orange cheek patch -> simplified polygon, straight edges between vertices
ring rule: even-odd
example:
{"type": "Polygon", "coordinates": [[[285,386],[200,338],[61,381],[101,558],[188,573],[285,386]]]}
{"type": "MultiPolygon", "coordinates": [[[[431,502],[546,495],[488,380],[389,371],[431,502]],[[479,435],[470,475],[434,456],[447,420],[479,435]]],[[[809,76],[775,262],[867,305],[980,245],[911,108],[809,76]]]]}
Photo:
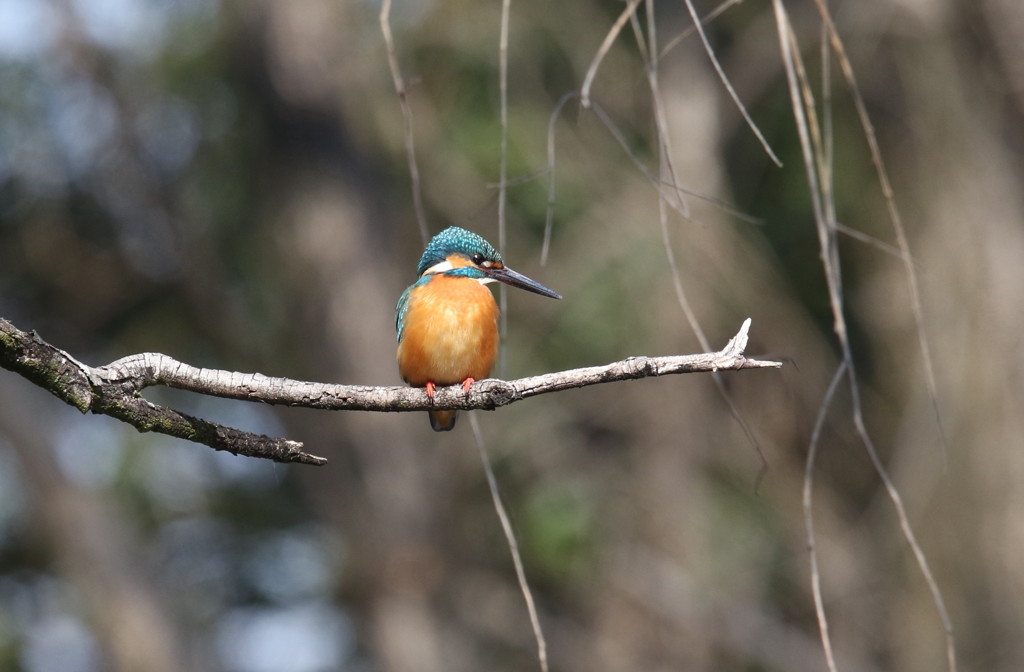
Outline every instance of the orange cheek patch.
{"type": "Polygon", "coordinates": [[[446,260],[453,268],[458,268],[462,267],[473,266],[471,261],[462,255],[452,254],[447,257],[446,260]]]}

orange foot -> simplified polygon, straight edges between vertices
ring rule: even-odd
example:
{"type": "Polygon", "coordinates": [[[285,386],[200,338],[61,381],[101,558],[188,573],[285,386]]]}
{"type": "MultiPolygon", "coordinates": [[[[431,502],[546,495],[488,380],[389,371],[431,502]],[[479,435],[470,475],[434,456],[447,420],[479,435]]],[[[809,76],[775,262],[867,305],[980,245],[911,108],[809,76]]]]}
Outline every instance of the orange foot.
{"type": "Polygon", "coordinates": [[[472,385],[475,381],[475,378],[469,377],[462,382],[462,386],[465,392],[469,392],[472,385]]]}
{"type": "Polygon", "coordinates": [[[425,385],[425,390],[428,398],[433,399],[435,392],[435,383],[427,381],[425,385]]]}

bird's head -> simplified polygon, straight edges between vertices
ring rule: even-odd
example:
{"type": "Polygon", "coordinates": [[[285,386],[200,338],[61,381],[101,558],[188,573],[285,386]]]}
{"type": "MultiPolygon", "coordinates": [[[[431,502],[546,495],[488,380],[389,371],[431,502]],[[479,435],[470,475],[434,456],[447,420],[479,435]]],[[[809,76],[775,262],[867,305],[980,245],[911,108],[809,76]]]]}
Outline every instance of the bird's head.
{"type": "Polygon", "coordinates": [[[458,227],[449,227],[432,238],[421,257],[418,267],[418,273],[421,278],[427,275],[442,273],[448,275],[468,277],[484,283],[497,281],[545,296],[558,299],[562,298],[559,294],[535,281],[505,266],[502,257],[492,245],[479,235],[458,227]]]}

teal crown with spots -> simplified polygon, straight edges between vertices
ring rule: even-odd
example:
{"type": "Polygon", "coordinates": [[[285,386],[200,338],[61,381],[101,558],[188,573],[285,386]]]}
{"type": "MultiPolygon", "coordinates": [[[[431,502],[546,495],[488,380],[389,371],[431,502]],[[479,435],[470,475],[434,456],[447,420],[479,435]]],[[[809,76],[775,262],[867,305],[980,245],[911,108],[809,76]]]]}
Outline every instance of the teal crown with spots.
{"type": "Polygon", "coordinates": [[[502,263],[501,255],[495,250],[493,246],[480,236],[462,228],[453,226],[442,231],[432,238],[428,244],[420,260],[417,271],[418,275],[422,275],[426,270],[445,261],[451,254],[458,254],[476,262],[487,261],[502,263]]]}

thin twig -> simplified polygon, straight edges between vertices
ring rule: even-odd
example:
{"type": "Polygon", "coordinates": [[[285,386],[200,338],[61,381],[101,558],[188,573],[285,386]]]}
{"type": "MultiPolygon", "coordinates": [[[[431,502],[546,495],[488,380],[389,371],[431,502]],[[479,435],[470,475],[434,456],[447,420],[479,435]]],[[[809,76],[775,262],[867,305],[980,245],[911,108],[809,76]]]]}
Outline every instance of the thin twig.
{"type": "MultiPolygon", "coordinates": [[[[813,104],[809,102],[809,84],[799,63],[796,39],[781,0],[773,0],[781,50],[790,92],[791,102],[802,150],[805,169],[810,187],[820,248],[834,321],[834,330],[838,338],[849,381],[854,425],[867,455],[895,510],[902,534],[913,554],[930,593],[946,635],[947,666],[950,672],[955,672],[957,668],[953,626],[940,589],[911,525],[900,495],[881,459],[864,421],[860,390],[844,310],[841,267],[836,248],[836,228],[829,225],[833,208],[822,200],[832,195],[821,182],[821,156],[824,151],[819,138],[812,137],[808,117],[814,113],[813,104]]],[[[840,56],[840,65],[854,93],[855,102],[871,146],[872,153],[897,231],[897,238],[902,241],[901,248],[907,250],[894,200],[877,147],[849,62],[841,51],[841,44],[823,4],[815,0],[827,25],[834,49],[840,56]]],[[[923,332],[919,330],[919,338],[923,339],[923,332]]]]}
{"type": "MultiPolygon", "coordinates": [[[[657,57],[657,60],[662,60],[665,56],[685,39],[694,33],[697,29],[692,25],[682,31],[673,38],[662,48],[657,57]]],[[[738,4],[744,0],[724,0],[720,5],[703,16],[701,20],[705,25],[717,18],[733,5],[738,4]]]]}
{"type": "MultiPolygon", "coordinates": [[[[533,596],[527,581],[517,542],[507,513],[501,499],[493,469],[490,463],[476,416],[471,414],[470,421],[479,451],[496,511],[499,517],[512,557],[518,581],[525,600],[538,649],[538,660],[542,672],[548,672],[546,642],[540,624],[533,596]]],[[[501,126],[500,139],[499,200],[498,212],[499,248],[505,251],[506,233],[508,137],[508,41],[511,0],[503,0],[502,7],[499,49],[500,121],[501,126]]],[[[500,335],[504,344],[507,331],[507,288],[502,286],[499,293],[500,309],[500,335]]],[[[505,371],[505,348],[502,346],[499,371],[505,371]]]]}
{"type": "MultiPolygon", "coordinates": [[[[848,368],[845,358],[836,371],[821,403],[811,437],[806,461],[803,488],[803,506],[811,573],[811,583],[819,634],[829,672],[838,672],[830,635],[827,614],[824,607],[813,515],[813,491],[814,469],[820,436],[835,393],[848,368]]],[[[819,167],[823,188],[823,197],[828,209],[827,223],[835,236],[836,226],[833,173],[832,168],[834,158],[832,125],[830,76],[828,52],[823,39],[822,44],[822,62],[823,134],[819,167]]],[[[794,59],[797,72],[805,86],[805,105],[813,112],[814,104],[805,74],[802,70],[799,59],[794,59]]]]}
{"type": "Polygon", "coordinates": [[[630,146],[625,136],[608,114],[600,105],[592,102],[591,106],[597,118],[601,121],[629,158],[658,192],[661,198],[674,210],[686,219],[690,219],[690,214],[686,202],[670,197],[676,193],[689,193],[665,183],[658,174],[649,169],[640,159],[630,146]]]}
{"type": "Polygon", "coordinates": [[[549,118],[547,138],[547,170],[549,179],[546,212],[544,239],[541,251],[540,266],[546,265],[550,247],[550,242],[553,226],[553,218],[556,194],[555,180],[556,176],[555,169],[555,124],[563,108],[569,101],[578,96],[577,92],[573,91],[563,95],[558,102],[549,118]]]}
{"type": "Polygon", "coordinates": [[[501,498],[494,471],[487,453],[481,430],[475,414],[470,414],[469,419],[481,459],[495,509],[499,518],[512,558],[518,583],[524,597],[537,647],[538,659],[542,672],[548,672],[547,645],[540,623],[534,597],[527,581],[524,567],[516,538],[507,511],[501,498]]]}
{"type": "Polygon", "coordinates": [[[398,97],[403,119],[406,152],[415,212],[423,244],[426,245],[430,237],[422,198],[419,173],[415,150],[414,130],[412,110],[408,100],[406,86],[399,65],[390,24],[391,0],[383,0],[379,17],[382,34],[385,42],[388,61],[396,93],[398,97]]]}
{"type": "MultiPolygon", "coordinates": [[[[657,130],[659,166],[661,173],[661,181],[668,181],[682,208],[688,211],[688,207],[679,188],[663,98],[661,94],[658,73],[658,63],[648,55],[657,51],[657,37],[653,2],[648,0],[646,14],[650,48],[645,47],[642,32],[635,30],[641,54],[644,59],[657,130]]],[[[707,337],[686,295],[670,237],[668,219],[668,202],[663,191],[659,190],[659,222],[663,245],[671,274],[676,297],[682,311],[703,349],[709,349],[707,337]]],[[[768,460],[759,441],[726,388],[721,376],[712,373],[713,381],[720,396],[726,404],[731,414],[755,450],[761,462],[761,467],[756,480],[758,484],[767,472],[768,460]]]]}
{"type": "MultiPolygon", "coordinates": [[[[499,45],[500,130],[498,221],[498,247],[501,252],[506,252],[507,171],[508,146],[508,55],[510,10],[511,0],[502,0],[502,6],[499,45]]],[[[500,343],[506,344],[508,327],[507,314],[508,288],[503,283],[498,290],[500,343]]],[[[502,344],[499,356],[498,371],[501,376],[505,373],[507,348],[502,344]]]]}
{"type": "Polygon", "coordinates": [[[846,371],[846,362],[843,361],[834,375],[819,409],[814,428],[812,432],[805,468],[802,499],[808,550],[811,568],[811,584],[820,636],[829,672],[838,672],[833,651],[821,588],[820,574],[813,518],[813,477],[818,445],[821,432],[835,393],[846,371]]]}
{"type": "Polygon", "coordinates": [[[899,248],[883,241],[875,237],[852,228],[836,221],[835,226],[837,232],[849,237],[853,239],[871,246],[885,253],[898,258],[902,258],[899,248]]]}
{"type": "Polygon", "coordinates": [[[749,114],[729,80],[718,60],[703,29],[701,20],[696,11],[691,0],[684,0],[686,6],[706,52],[716,72],[743,118],[769,157],[777,166],[781,167],[782,163],[773,150],[749,114]]]}
{"type": "MultiPolygon", "coordinates": [[[[633,164],[656,191],[661,198],[684,219],[690,219],[689,209],[685,201],[674,196],[688,196],[713,205],[725,213],[754,224],[762,223],[761,219],[739,211],[719,199],[689,189],[679,183],[673,184],[661,178],[643,163],[634,151],[623,132],[599,104],[591,100],[590,105],[594,113],[633,164]]],[[[549,121],[548,132],[549,166],[554,167],[553,124],[560,111],[557,106],[549,121]]],[[[574,90],[562,95],[559,103],[578,95],[574,90]]],[[[549,186],[549,198],[553,187],[549,186]]]]}
{"type": "MultiPolygon", "coordinates": [[[[871,157],[882,192],[903,262],[923,365],[929,397],[939,433],[944,459],[948,451],[946,437],[938,401],[937,384],[929,344],[925,330],[922,304],[913,259],[906,233],[873,125],[844,46],[827,7],[823,0],[814,0],[845,79],[852,95],[852,100],[867,141],[871,157]]],[[[950,669],[955,669],[955,662],[950,651],[950,669]]]]}
{"type": "Polygon", "coordinates": [[[597,51],[593,60],[586,74],[580,94],[581,104],[584,109],[591,107],[590,90],[600,65],[624,26],[634,12],[640,0],[629,0],[626,7],[614,23],[597,51]]]}

